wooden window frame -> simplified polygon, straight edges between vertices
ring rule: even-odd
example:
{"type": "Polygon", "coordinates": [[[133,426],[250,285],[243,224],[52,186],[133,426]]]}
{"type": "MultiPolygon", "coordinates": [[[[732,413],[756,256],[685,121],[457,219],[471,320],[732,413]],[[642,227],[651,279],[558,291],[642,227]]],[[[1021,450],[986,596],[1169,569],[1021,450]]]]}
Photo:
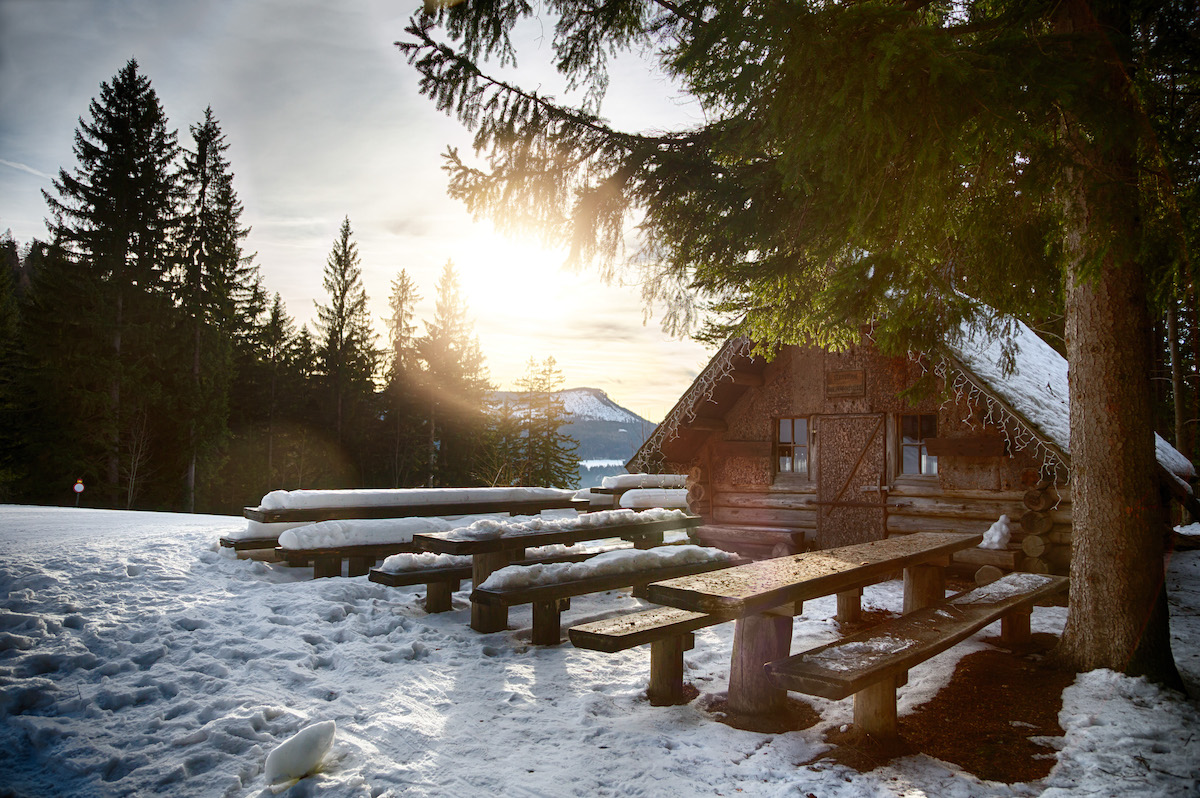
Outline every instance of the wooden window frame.
{"type": "Polygon", "coordinates": [[[782,477],[803,480],[811,480],[812,456],[812,421],[811,416],[784,416],[775,419],[773,437],[773,469],[776,477],[782,477]],[[790,442],[782,442],[781,426],[784,421],[791,422],[792,426],[790,437],[794,439],[790,442]],[[801,471],[794,470],[796,460],[795,453],[797,449],[802,449],[804,454],[805,469],[801,471]],[[804,442],[795,441],[795,421],[804,421],[804,442]],[[792,470],[785,470],[781,468],[781,461],[785,454],[785,450],[791,454],[792,470]]]}
{"type": "Polygon", "coordinates": [[[937,437],[938,414],[934,413],[901,413],[896,415],[896,450],[895,464],[897,478],[936,479],[939,473],[938,456],[929,454],[925,440],[937,437]],[[916,418],[916,441],[912,443],[906,442],[904,427],[906,418],[916,418]],[[905,472],[905,454],[911,450],[915,450],[919,471],[905,472]],[[932,430],[927,433],[926,426],[923,422],[928,419],[932,419],[932,430]],[[927,470],[930,462],[932,462],[932,471],[927,470]]]}

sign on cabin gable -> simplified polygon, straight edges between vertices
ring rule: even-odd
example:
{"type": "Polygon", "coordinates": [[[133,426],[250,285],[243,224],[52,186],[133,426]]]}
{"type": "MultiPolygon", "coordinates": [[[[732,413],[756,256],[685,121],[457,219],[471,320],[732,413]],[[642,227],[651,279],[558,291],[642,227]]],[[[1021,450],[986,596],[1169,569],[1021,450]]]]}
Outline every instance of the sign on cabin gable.
{"type": "Polygon", "coordinates": [[[849,398],[862,397],[866,395],[866,373],[864,369],[846,370],[825,372],[825,394],[827,398],[849,398]]]}

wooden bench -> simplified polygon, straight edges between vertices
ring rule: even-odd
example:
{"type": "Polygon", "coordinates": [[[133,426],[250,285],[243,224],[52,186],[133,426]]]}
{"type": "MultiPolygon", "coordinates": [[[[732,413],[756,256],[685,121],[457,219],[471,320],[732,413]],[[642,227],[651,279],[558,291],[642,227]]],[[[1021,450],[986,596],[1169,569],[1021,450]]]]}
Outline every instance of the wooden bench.
{"type": "MultiPolygon", "coordinates": [[[[385,571],[377,568],[371,568],[367,578],[373,582],[390,586],[410,586],[422,584],[426,586],[425,609],[429,614],[452,611],[452,594],[460,589],[462,580],[472,578],[472,564],[466,564],[411,569],[400,572],[385,571]]],[[[581,562],[599,553],[594,551],[522,559],[510,564],[517,565],[581,562]]]]}
{"type": "Polygon", "coordinates": [[[476,587],[471,594],[473,604],[504,608],[531,603],[533,617],[532,642],[536,645],[555,645],[561,642],[561,611],[569,609],[571,597],[648,584],[660,580],[717,570],[743,563],[745,560],[717,561],[641,569],[637,571],[591,577],[582,579],[528,587],[491,589],[476,587]]]}
{"type": "Polygon", "coordinates": [[[647,695],[651,705],[660,706],[686,703],[683,674],[683,654],[694,647],[694,631],[729,620],[719,616],[668,607],[656,607],[644,611],[622,615],[572,627],[567,632],[574,647],[608,653],[613,653],[650,643],[650,678],[647,695]]]}
{"type": "Polygon", "coordinates": [[[343,559],[348,561],[347,575],[351,577],[367,575],[372,565],[380,560],[397,553],[416,552],[415,547],[410,543],[384,543],[382,544],[355,545],[306,549],[292,549],[276,546],[275,553],[278,560],[292,567],[305,567],[311,564],[314,570],[313,578],[324,578],[341,576],[343,559]]]}
{"type": "MultiPolygon", "coordinates": [[[[460,529],[444,533],[416,534],[413,541],[422,550],[455,555],[470,555],[472,559],[472,582],[481,586],[492,572],[522,558],[527,547],[558,544],[567,545],[585,541],[616,537],[631,541],[636,548],[649,548],[662,543],[665,533],[690,530],[701,522],[700,516],[684,516],[658,520],[635,520],[618,523],[580,524],[575,528],[547,530],[515,529],[496,536],[480,538],[462,537],[460,529]]],[[[472,601],[472,628],[484,634],[507,629],[507,605],[491,604],[472,601]]]]}
{"type": "Polygon", "coordinates": [[[1014,573],[983,587],[979,587],[883,623],[859,633],[791,657],[765,664],[767,678],[779,688],[838,700],[854,694],[854,725],[862,732],[881,738],[896,737],[897,731],[896,688],[906,682],[907,670],[965,639],[996,620],[1002,620],[1001,642],[1016,645],[1030,639],[1030,614],[1035,603],[1067,589],[1068,580],[1064,577],[1014,573]]]}

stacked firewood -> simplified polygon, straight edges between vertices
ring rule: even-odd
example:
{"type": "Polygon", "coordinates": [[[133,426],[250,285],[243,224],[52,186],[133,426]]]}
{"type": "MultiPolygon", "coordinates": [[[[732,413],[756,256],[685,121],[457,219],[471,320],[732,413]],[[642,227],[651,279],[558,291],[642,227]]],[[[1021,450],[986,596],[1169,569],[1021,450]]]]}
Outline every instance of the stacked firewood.
{"type": "Polygon", "coordinates": [[[1033,573],[1068,574],[1070,564],[1072,535],[1070,523],[1069,498],[1062,495],[1060,487],[1044,479],[1025,492],[1022,501],[1026,510],[1020,518],[1020,524],[1025,533],[1021,541],[1021,549],[1025,556],[1019,564],[1020,570],[1033,573]]]}

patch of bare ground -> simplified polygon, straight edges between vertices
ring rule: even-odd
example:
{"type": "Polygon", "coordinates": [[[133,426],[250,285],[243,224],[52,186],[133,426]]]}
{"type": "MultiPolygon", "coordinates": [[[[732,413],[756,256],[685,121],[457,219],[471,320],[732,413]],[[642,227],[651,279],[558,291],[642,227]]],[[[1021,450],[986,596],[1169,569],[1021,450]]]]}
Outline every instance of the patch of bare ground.
{"type": "Polygon", "coordinates": [[[1031,737],[1058,737],[1064,733],[1058,723],[1062,691],[1075,680],[1075,672],[1059,668],[1047,654],[1057,643],[1056,635],[1035,634],[1032,643],[1017,650],[991,649],[962,657],[949,684],[942,688],[932,700],[899,719],[900,740],[884,742],[856,732],[852,727],[846,731],[831,729],[824,740],[835,747],[821,756],[865,773],[898,757],[920,753],[954,764],[982,779],[1010,784],[1044,779],[1056,762],[1053,750],[1035,743],[1031,737]]]}
{"type": "MultiPolygon", "coordinates": [[[[954,764],[980,778],[1009,784],[1033,781],[1046,777],[1055,763],[1054,751],[1031,740],[1038,737],[1059,737],[1064,733],[1058,723],[1063,690],[1075,680],[1075,672],[1060,668],[1049,654],[1059,640],[1054,634],[1035,634],[1030,644],[1017,648],[996,648],[970,654],[960,660],[949,683],[930,701],[899,719],[899,740],[881,741],[853,730],[829,729],[824,740],[834,747],[820,756],[818,760],[839,763],[865,773],[898,758],[919,753],[954,764]]],[[[729,713],[725,699],[711,700],[705,708],[719,721],[736,728],[763,733],[778,733],[807,729],[820,723],[821,715],[805,702],[789,695],[785,709],[773,717],[746,718],[729,713]]],[[[897,616],[894,612],[865,608],[859,621],[839,625],[842,634],[851,634],[897,616]]],[[[955,593],[975,586],[966,580],[948,580],[948,588],[955,593]]],[[[999,639],[986,639],[991,643],[999,646],[999,639]]]]}

